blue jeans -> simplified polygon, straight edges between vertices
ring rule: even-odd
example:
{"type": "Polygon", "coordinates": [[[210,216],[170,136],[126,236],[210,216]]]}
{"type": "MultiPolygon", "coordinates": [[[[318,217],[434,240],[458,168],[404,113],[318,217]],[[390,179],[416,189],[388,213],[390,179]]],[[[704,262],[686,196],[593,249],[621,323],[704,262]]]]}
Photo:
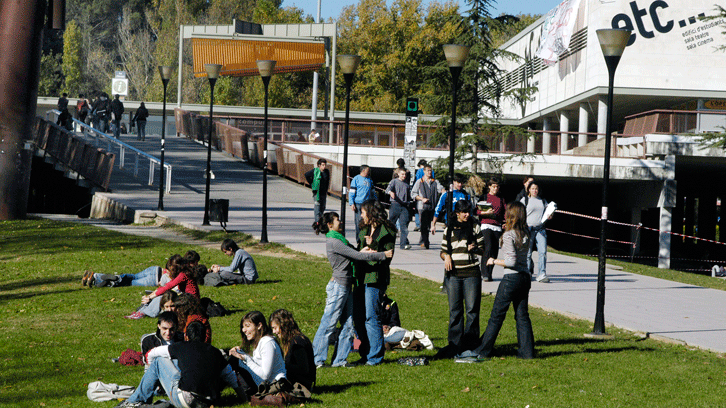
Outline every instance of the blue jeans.
{"type": "Polygon", "coordinates": [[[179,399],[178,392],[178,385],[181,375],[177,366],[169,358],[158,357],[153,360],[149,367],[144,373],[139,386],[129,398],[127,402],[133,402],[150,403],[153,396],[157,381],[160,382],[175,407],[183,406],[179,399]]]}
{"type": "Polygon", "coordinates": [[[125,274],[119,275],[120,279],[120,284],[117,286],[156,286],[158,282],[157,278],[160,276],[160,267],[156,266],[152,266],[136,274],[125,274]]]}
{"type": "Polygon", "coordinates": [[[361,211],[362,203],[360,204],[355,204],[356,208],[356,210],[354,214],[355,224],[355,238],[357,243],[360,244],[359,237],[360,228],[359,226],[361,219],[361,211]]]}
{"type": "Polygon", "coordinates": [[[161,312],[161,302],[162,296],[157,296],[145,305],[143,305],[137,310],[147,316],[152,317],[157,317],[161,312]]]}
{"type": "Polygon", "coordinates": [[[324,214],[326,207],[326,202],[327,196],[322,194],[321,193],[319,201],[314,199],[314,218],[315,216],[314,222],[317,222],[324,214]]]}
{"type": "Polygon", "coordinates": [[[382,288],[375,284],[366,284],[355,288],[354,293],[354,299],[355,303],[354,312],[354,319],[356,331],[361,342],[359,349],[362,361],[364,361],[369,365],[376,365],[382,362],[385,352],[383,338],[383,332],[379,315],[379,310],[383,295],[385,292],[385,287],[382,288]]]}
{"type": "Polygon", "coordinates": [[[517,335],[519,347],[517,356],[524,359],[530,359],[534,357],[534,342],[532,326],[528,311],[528,296],[531,285],[531,278],[528,273],[509,273],[504,275],[499,285],[491,312],[491,316],[481,340],[481,345],[474,351],[481,357],[489,357],[510,305],[513,304],[515,315],[517,335]]]}
{"type": "Polygon", "coordinates": [[[448,294],[449,308],[449,312],[448,341],[449,345],[455,347],[458,352],[474,349],[478,344],[480,330],[479,323],[479,319],[481,296],[481,276],[465,277],[449,276],[445,285],[448,294]]]}
{"type": "Polygon", "coordinates": [[[410,218],[408,208],[402,205],[397,202],[393,201],[390,208],[389,215],[389,221],[390,221],[398,226],[400,231],[400,248],[404,248],[408,243],[408,226],[410,218]]]}
{"type": "Polygon", "coordinates": [[[331,280],[326,287],[327,296],[326,303],[321,322],[315,336],[313,341],[314,359],[316,365],[323,364],[327,358],[329,343],[329,338],[335,329],[337,322],[340,322],[342,327],[338,339],[338,344],[332,362],[332,366],[339,366],[344,364],[349,353],[352,348],[353,336],[353,298],[350,288],[331,280]]]}
{"type": "Polygon", "coordinates": [[[534,252],[536,245],[536,250],[538,253],[538,265],[537,280],[543,279],[546,275],[547,245],[547,237],[545,227],[530,227],[530,244],[527,258],[529,271],[534,275],[534,265],[532,257],[532,253],[534,252]]]}

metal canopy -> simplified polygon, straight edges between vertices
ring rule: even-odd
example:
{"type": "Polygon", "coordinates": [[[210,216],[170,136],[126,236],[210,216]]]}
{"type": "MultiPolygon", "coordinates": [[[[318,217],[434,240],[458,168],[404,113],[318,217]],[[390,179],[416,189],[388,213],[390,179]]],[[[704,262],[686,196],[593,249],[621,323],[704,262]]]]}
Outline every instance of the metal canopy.
{"type": "Polygon", "coordinates": [[[215,35],[192,35],[193,65],[193,70],[195,77],[206,77],[204,65],[209,63],[222,64],[221,76],[254,76],[259,74],[256,64],[256,60],[273,60],[277,61],[274,71],[275,74],[292,72],[315,71],[319,70],[325,62],[325,51],[324,40],[280,38],[265,37],[263,41],[259,36],[236,36],[232,37],[215,35]]]}

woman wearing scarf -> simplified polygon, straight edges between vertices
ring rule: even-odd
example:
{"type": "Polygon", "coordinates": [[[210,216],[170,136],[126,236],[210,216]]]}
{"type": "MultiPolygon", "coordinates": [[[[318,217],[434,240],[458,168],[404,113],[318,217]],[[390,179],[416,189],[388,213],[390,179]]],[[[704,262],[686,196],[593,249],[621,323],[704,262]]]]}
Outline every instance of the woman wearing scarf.
{"type": "Polygon", "coordinates": [[[305,177],[307,181],[311,186],[314,202],[314,220],[317,221],[322,217],[325,211],[327,194],[330,178],[329,170],[327,168],[327,163],[326,159],[322,158],[318,160],[316,167],[305,173],[305,177]]]}
{"type": "Polygon", "coordinates": [[[363,261],[380,261],[393,256],[392,250],[384,252],[375,252],[366,247],[359,252],[353,248],[342,234],[342,227],[337,213],[331,212],[325,214],[312,226],[317,234],[325,233],[327,255],[333,271],[331,279],[326,287],[327,296],[326,303],[319,327],[313,341],[314,359],[316,368],[323,367],[327,359],[329,339],[335,329],[337,322],[340,321],[342,328],[339,335],[337,351],[332,360],[332,367],[347,366],[346,359],[352,347],[353,333],[353,321],[352,317],[353,303],[351,288],[354,277],[354,268],[352,260],[363,261]]]}

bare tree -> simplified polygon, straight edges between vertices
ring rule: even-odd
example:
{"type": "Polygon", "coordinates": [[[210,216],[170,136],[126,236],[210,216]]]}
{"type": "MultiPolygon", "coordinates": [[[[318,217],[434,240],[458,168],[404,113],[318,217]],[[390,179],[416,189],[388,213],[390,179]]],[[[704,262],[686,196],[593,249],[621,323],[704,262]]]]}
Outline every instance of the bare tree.
{"type": "Polygon", "coordinates": [[[150,28],[146,25],[142,28],[132,30],[130,17],[131,11],[130,6],[124,6],[122,14],[122,20],[119,25],[117,39],[120,63],[126,73],[129,83],[130,97],[142,101],[146,99],[148,89],[154,78],[156,65],[154,55],[154,51],[156,46],[153,35],[150,28]]]}

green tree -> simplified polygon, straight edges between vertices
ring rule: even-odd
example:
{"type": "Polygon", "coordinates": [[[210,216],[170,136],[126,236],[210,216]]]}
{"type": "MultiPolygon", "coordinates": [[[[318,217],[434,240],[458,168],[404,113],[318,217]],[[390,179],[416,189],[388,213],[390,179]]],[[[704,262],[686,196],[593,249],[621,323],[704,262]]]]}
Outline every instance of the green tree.
{"type": "Polygon", "coordinates": [[[48,54],[41,56],[41,61],[39,75],[39,80],[38,95],[49,96],[59,96],[61,93],[62,81],[61,58],[60,54],[48,54]]]}
{"type": "Polygon", "coordinates": [[[64,43],[62,61],[62,71],[65,81],[65,89],[71,96],[75,96],[82,91],[83,77],[83,64],[82,39],[80,30],[75,21],[71,20],[66,26],[65,32],[63,36],[64,43]]]}
{"type": "MultiPolygon", "coordinates": [[[[428,97],[434,90],[426,85],[435,77],[429,68],[443,57],[441,46],[456,38],[458,9],[454,3],[441,4],[433,1],[424,11],[419,0],[395,0],[389,9],[384,0],[362,0],[357,5],[346,7],[338,20],[340,35],[338,54],[361,54],[362,60],[353,85],[351,109],[380,112],[404,112],[406,97],[428,97]]],[[[343,108],[345,102],[342,87],[337,101],[339,110],[343,108]]],[[[428,113],[436,113],[430,106],[424,103],[421,108],[428,113]]],[[[342,73],[339,73],[338,83],[342,83],[342,73]]]]}

